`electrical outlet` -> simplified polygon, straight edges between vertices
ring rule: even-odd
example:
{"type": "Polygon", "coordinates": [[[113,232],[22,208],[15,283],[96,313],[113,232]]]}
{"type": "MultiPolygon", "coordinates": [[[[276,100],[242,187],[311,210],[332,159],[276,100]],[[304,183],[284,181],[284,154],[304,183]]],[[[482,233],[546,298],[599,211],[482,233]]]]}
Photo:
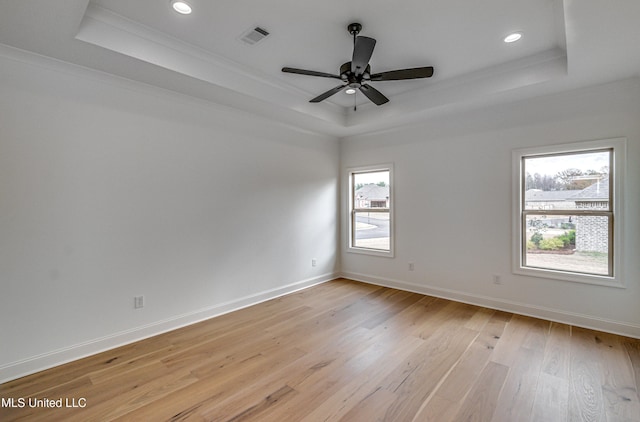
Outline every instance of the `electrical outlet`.
{"type": "Polygon", "coordinates": [[[500,285],[502,285],[501,275],[493,275],[493,284],[500,285]]]}
{"type": "Polygon", "coordinates": [[[312,258],[311,263],[312,267],[316,267],[317,263],[317,259],[316,258],[312,258]]]}
{"type": "Polygon", "coordinates": [[[134,298],[134,308],[136,309],[143,308],[144,306],[144,296],[137,296],[135,297],[134,298]]]}
{"type": "Polygon", "coordinates": [[[414,264],[413,262],[409,262],[408,265],[408,270],[410,271],[414,271],[414,264]]]}

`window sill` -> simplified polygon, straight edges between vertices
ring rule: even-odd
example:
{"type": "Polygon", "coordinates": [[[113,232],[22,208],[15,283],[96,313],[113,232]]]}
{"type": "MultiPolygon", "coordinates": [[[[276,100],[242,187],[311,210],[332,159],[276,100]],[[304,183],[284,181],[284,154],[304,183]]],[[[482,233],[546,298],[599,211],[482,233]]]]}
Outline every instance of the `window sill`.
{"type": "Polygon", "coordinates": [[[543,278],[580,283],[585,284],[626,289],[626,285],[620,280],[620,277],[612,277],[575,273],[546,269],[541,269],[529,267],[520,267],[513,269],[514,274],[534,277],[543,278]]]}
{"type": "Polygon", "coordinates": [[[393,250],[388,251],[372,249],[365,248],[353,247],[349,246],[347,249],[347,253],[352,253],[365,255],[385,257],[388,258],[394,258],[393,250]]]}

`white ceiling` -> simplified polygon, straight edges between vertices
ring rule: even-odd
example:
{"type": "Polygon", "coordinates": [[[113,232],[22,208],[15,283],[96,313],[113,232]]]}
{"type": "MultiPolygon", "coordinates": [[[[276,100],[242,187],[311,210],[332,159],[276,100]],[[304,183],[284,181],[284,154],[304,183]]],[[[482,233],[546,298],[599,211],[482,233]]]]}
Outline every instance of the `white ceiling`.
{"type": "Polygon", "coordinates": [[[237,108],[306,129],[341,136],[379,130],[470,107],[525,98],[640,75],[640,0],[406,0],[399,2],[376,0],[324,0],[316,3],[297,0],[188,0],[195,10],[188,17],[173,12],[168,0],[0,0],[0,43],[237,108]],[[409,67],[435,66],[434,77],[422,80],[375,82],[370,83],[391,100],[379,108],[357,94],[358,111],[353,111],[354,97],[340,92],[321,104],[310,104],[308,100],[340,83],[336,80],[281,73],[281,67],[287,66],[338,74],[339,65],[352,59],[352,39],[346,28],[351,21],[363,24],[362,34],[378,40],[371,62],[372,73],[409,67]],[[271,35],[253,46],[240,41],[241,34],[257,25],[269,31],[271,35]],[[505,45],[501,39],[512,31],[523,31],[523,40],[505,45]]]}

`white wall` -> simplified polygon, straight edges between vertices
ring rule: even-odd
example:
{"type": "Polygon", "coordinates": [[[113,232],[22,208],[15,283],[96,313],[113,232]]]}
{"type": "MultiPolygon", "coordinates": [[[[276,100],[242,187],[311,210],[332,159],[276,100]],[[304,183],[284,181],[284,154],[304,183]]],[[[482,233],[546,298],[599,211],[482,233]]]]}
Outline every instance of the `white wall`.
{"type": "Polygon", "coordinates": [[[277,125],[248,114],[50,60],[16,53],[16,58],[0,57],[0,381],[149,335],[335,277],[337,269],[339,148],[335,138],[312,134],[277,125]],[[133,310],[133,297],[145,295],[145,309],[133,310]],[[311,267],[311,258],[317,258],[317,267],[311,267]]]}
{"type": "MultiPolygon", "coordinates": [[[[393,161],[395,170],[395,259],[352,254],[342,249],[341,269],[344,275],[352,278],[592,327],[640,337],[640,219],[640,82],[637,78],[592,88],[425,120],[419,125],[344,139],[341,144],[342,190],[343,205],[347,196],[345,168],[393,161]],[[624,196],[625,232],[622,252],[627,289],[620,289],[515,275],[511,273],[512,236],[511,151],[515,148],[564,143],[626,136],[628,140],[627,173],[624,196]],[[502,275],[503,286],[492,284],[494,274],[502,275]],[[408,262],[415,262],[415,272],[408,271],[408,262]]],[[[342,223],[346,228],[348,214],[343,206],[342,223]]],[[[346,233],[342,233],[341,244],[347,245],[346,233]]]]}

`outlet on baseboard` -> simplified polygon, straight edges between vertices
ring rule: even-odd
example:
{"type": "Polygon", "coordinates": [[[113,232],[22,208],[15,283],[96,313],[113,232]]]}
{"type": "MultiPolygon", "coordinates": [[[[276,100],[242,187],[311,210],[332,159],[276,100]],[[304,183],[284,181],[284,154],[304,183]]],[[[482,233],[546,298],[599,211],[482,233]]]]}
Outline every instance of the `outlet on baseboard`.
{"type": "Polygon", "coordinates": [[[500,275],[494,274],[493,277],[493,284],[500,285],[502,285],[502,280],[500,275]]]}
{"type": "Polygon", "coordinates": [[[143,308],[144,306],[144,296],[137,296],[135,297],[134,298],[134,308],[136,309],[143,308]]]}
{"type": "Polygon", "coordinates": [[[409,262],[408,265],[408,270],[410,271],[414,271],[414,269],[415,267],[413,262],[409,262]]]}
{"type": "Polygon", "coordinates": [[[317,265],[317,260],[316,258],[312,258],[311,262],[311,266],[314,267],[318,266],[317,265]]]}

